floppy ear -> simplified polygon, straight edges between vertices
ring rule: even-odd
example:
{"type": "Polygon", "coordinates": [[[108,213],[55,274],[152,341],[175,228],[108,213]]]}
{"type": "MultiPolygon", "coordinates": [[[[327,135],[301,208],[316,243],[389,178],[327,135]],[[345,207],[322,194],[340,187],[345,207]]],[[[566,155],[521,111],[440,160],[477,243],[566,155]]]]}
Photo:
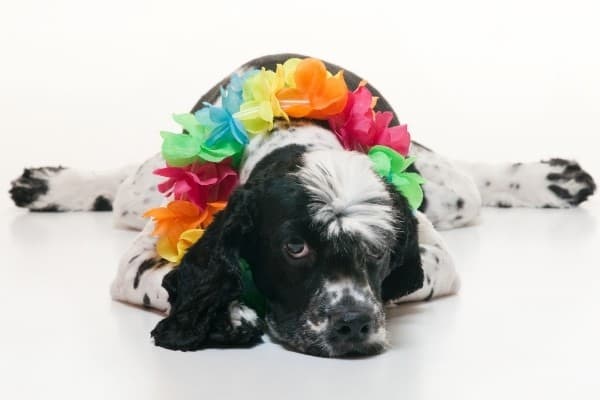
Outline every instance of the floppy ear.
{"type": "Polygon", "coordinates": [[[240,253],[252,243],[254,226],[254,204],[252,192],[241,187],[232,194],[225,210],[215,216],[214,222],[209,226],[201,239],[189,249],[179,266],[164,277],[163,286],[168,291],[171,308],[169,316],[159,322],[151,333],[156,345],[170,349],[187,351],[210,347],[223,347],[250,346],[259,342],[262,335],[262,325],[255,313],[241,302],[242,286],[240,264],[240,253]]]}
{"type": "Polygon", "coordinates": [[[392,186],[388,184],[388,190],[392,198],[396,215],[396,221],[397,231],[390,261],[390,273],[384,280],[382,286],[382,297],[383,301],[394,300],[411,293],[419,289],[423,286],[424,274],[421,264],[421,260],[419,246],[417,220],[406,199],[392,186]]]}

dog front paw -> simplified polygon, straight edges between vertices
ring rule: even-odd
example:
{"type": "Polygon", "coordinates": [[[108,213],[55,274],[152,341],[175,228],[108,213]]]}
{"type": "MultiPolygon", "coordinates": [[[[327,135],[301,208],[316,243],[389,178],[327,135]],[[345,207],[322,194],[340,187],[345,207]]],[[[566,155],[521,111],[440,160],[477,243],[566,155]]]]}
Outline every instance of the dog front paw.
{"type": "Polygon", "coordinates": [[[50,179],[60,173],[65,167],[57,167],[25,168],[21,176],[11,182],[11,188],[9,192],[14,203],[19,207],[28,208],[33,211],[59,211],[58,205],[43,200],[49,190],[49,183],[50,179]]]}
{"type": "Polygon", "coordinates": [[[263,323],[254,310],[250,308],[238,301],[233,301],[229,306],[228,313],[222,314],[225,318],[220,318],[214,322],[209,335],[210,341],[219,346],[236,347],[249,347],[261,342],[264,329],[263,323]]]}
{"type": "Polygon", "coordinates": [[[551,170],[546,176],[547,184],[547,189],[556,196],[556,202],[548,203],[544,207],[550,208],[576,206],[584,201],[595,192],[596,185],[590,174],[581,168],[577,162],[558,158],[554,158],[543,162],[548,165],[551,170]]]}

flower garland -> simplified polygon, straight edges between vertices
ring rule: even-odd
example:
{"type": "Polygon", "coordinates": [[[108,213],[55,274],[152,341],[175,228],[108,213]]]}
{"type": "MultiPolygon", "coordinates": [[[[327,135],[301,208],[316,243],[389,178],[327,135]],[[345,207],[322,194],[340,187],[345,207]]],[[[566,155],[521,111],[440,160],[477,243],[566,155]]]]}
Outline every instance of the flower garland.
{"type": "Polygon", "coordinates": [[[239,182],[237,170],[246,145],[252,136],[267,134],[273,129],[275,118],[308,118],[328,121],[330,128],[345,149],[366,153],[373,163],[374,170],[405,196],[412,209],[418,209],[423,199],[421,184],[425,182],[419,174],[405,171],[415,159],[406,158],[410,145],[410,136],[406,125],[388,126],[393,118],[392,112],[375,112],[376,99],[362,82],[354,91],[349,91],[341,71],[331,74],[322,61],[312,58],[301,59],[291,58],[276,67],[275,71],[265,69],[251,70],[241,75],[234,74],[225,88],[221,88],[222,106],[208,105],[193,114],[177,114],[172,117],[184,129],[185,133],[160,132],[163,139],[162,155],[168,165],[154,173],[168,179],[157,186],[158,190],[173,200],[164,207],[153,208],[143,215],[155,221],[154,235],[158,237],[156,248],[161,257],[176,264],[180,262],[187,249],[201,238],[207,226],[212,223],[214,215],[226,207],[228,198],[239,182]]]}

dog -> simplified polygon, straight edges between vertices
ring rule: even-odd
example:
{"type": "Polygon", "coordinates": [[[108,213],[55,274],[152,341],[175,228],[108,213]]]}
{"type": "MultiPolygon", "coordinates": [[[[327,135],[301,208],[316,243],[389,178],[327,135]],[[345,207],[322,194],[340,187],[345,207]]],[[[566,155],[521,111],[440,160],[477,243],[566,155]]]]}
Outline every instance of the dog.
{"type": "MultiPolygon", "coordinates": [[[[507,163],[499,165],[453,162],[414,141],[409,154],[417,158],[411,169],[424,176],[424,202],[417,211],[412,211],[403,195],[376,174],[366,154],[344,150],[327,125],[315,120],[278,121],[270,135],[254,137],[246,149],[240,169],[240,185],[232,194],[226,208],[216,216],[200,241],[190,248],[178,267],[156,255],[156,239],[151,235],[154,224],[141,217],[144,211],[164,201],[156,187],[159,180],[152,172],[165,164],[159,154],[138,166],[127,167],[101,175],[59,167],[27,168],[21,176],[12,182],[11,195],[16,205],[35,211],[113,211],[115,226],[141,231],[120,261],[117,275],[110,289],[113,299],[163,311],[166,315],[151,333],[156,345],[175,350],[191,351],[210,347],[243,347],[258,344],[264,332],[290,350],[326,357],[379,354],[388,346],[384,308],[401,302],[423,300],[456,293],[461,285],[449,252],[438,231],[476,224],[482,206],[507,207],[564,208],[577,206],[594,193],[596,186],[592,177],[575,162],[558,158],[532,163],[507,163]],[[266,313],[262,318],[242,300],[243,287],[240,264],[242,258],[249,265],[254,283],[266,302],[266,313]]],[[[296,54],[280,54],[253,59],[236,72],[263,67],[271,70],[296,54]]],[[[201,109],[205,103],[219,104],[221,87],[229,83],[227,77],[202,96],[191,112],[201,109]]],[[[379,91],[367,83],[367,87],[378,99],[375,111],[394,111],[379,91]]],[[[349,87],[356,88],[363,79],[345,69],[345,77],[349,87]]],[[[326,63],[328,71],[339,71],[340,67],[326,63]]]]}

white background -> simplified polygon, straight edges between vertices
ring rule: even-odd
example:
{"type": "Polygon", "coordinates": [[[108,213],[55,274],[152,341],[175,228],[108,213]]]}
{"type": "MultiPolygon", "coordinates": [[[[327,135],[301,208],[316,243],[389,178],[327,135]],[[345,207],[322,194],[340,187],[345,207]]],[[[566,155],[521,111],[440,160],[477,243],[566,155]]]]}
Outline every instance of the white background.
{"type": "MultiPolygon", "coordinates": [[[[160,147],[159,130],[174,128],[170,114],[189,110],[204,91],[248,59],[274,52],[300,52],[337,63],[368,79],[385,95],[417,140],[455,159],[525,161],[554,156],[576,158],[596,177],[600,176],[598,149],[600,129],[600,13],[597,1],[342,1],[56,1],[0,0],[0,186],[5,188],[24,166],[55,165],[102,169],[142,160],[160,147]]],[[[401,308],[391,319],[392,350],[378,358],[348,361],[318,359],[291,353],[269,343],[249,351],[212,351],[184,354],[152,348],[147,334],[160,316],[109,301],[108,288],[118,257],[134,234],[111,230],[109,215],[29,215],[11,206],[7,196],[0,197],[0,214],[5,222],[0,238],[4,259],[0,267],[0,299],[5,311],[0,321],[0,398],[187,398],[233,397],[314,398],[505,398],[598,397],[598,312],[600,277],[595,251],[600,239],[597,226],[600,210],[597,198],[578,210],[487,210],[482,226],[445,233],[456,257],[465,286],[459,296],[401,308]]]]}

